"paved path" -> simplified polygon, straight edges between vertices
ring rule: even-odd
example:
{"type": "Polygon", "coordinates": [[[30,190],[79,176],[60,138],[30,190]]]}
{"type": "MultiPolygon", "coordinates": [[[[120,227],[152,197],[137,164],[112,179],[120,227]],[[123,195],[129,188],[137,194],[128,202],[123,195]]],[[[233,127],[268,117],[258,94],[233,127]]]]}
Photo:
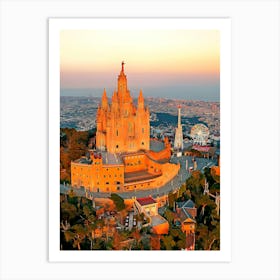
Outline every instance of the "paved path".
{"type": "MultiPolygon", "coordinates": [[[[188,160],[188,167],[193,167],[192,157],[187,156],[183,156],[178,158],[176,157],[171,158],[170,162],[175,163],[180,162],[181,167],[177,176],[176,176],[169,182],[160,188],[156,188],[148,190],[143,190],[118,193],[123,199],[134,197],[132,196],[141,197],[145,197],[150,195],[154,198],[168,194],[171,191],[177,189],[185,182],[187,178],[189,178],[191,174],[186,170],[186,160],[188,160]]],[[[86,191],[82,188],[80,189],[76,188],[72,188],[71,186],[64,186],[62,183],[60,186],[60,193],[66,193],[72,189],[79,196],[93,197],[94,198],[110,197],[111,193],[93,192],[86,191]]],[[[204,158],[196,158],[197,164],[197,170],[201,170],[206,167],[210,167],[216,165],[218,161],[204,158]]]]}

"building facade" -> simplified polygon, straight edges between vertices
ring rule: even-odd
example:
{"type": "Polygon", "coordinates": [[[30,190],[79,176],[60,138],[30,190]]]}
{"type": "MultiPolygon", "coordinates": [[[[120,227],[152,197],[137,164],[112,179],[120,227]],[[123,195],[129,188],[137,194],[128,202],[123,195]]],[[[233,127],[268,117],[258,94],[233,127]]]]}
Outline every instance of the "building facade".
{"type": "Polygon", "coordinates": [[[96,121],[97,125],[96,144],[97,149],[103,151],[107,151],[111,153],[132,152],[140,150],[149,150],[150,130],[150,116],[149,109],[145,107],[143,94],[141,89],[138,98],[138,104],[137,108],[134,104],[127,85],[127,79],[124,70],[124,63],[122,63],[122,68],[118,78],[117,91],[114,92],[112,98],[112,103],[109,104],[105,89],[102,98],[101,106],[98,108],[96,121]]]}
{"type": "Polygon", "coordinates": [[[158,209],[158,202],[156,201],[151,197],[144,197],[142,198],[135,198],[134,201],[134,211],[139,214],[145,214],[143,215],[147,217],[148,222],[145,226],[151,226],[154,234],[168,234],[169,230],[169,224],[167,220],[160,215],[159,216],[158,209]]]}
{"type": "Polygon", "coordinates": [[[194,250],[195,248],[195,241],[196,221],[195,219],[197,215],[197,209],[193,201],[189,199],[188,201],[182,202],[177,202],[176,208],[176,212],[177,216],[176,220],[180,222],[181,224],[181,229],[186,235],[186,250],[194,250]]]}

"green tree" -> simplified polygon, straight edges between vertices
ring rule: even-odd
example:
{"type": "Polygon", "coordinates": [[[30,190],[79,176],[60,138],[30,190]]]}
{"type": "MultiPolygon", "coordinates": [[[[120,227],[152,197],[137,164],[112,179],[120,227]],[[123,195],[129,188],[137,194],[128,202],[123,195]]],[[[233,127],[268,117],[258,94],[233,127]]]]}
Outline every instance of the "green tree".
{"type": "Polygon", "coordinates": [[[207,244],[208,247],[207,250],[219,250],[220,248],[220,222],[216,220],[213,220],[211,223],[213,227],[212,231],[210,232],[207,244]]]}
{"type": "Polygon", "coordinates": [[[176,242],[172,239],[174,238],[170,235],[165,235],[167,236],[163,236],[161,240],[162,240],[161,247],[161,249],[166,250],[172,250],[173,248],[176,244],[176,242]]]}
{"type": "Polygon", "coordinates": [[[197,226],[196,231],[196,242],[195,244],[196,250],[206,250],[207,246],[207,240],[209,235],[209,231],[207,226],[203,224],[199,223],[197,226]]]}
{"type": "Polygon", "coordinates": [[[112,193],[110,199],[113,200],[118,211],[120,211],[126,208],[125,207],[125,206],[123,198],[122,198],[118,195],[114,193],[112,193]]]}
{"type": "Polygon", "coordinates": [[[186,234],[180,229],[171,229],[170,231],[170,235],[171,235],[175,243],[174,248],[172,249],[182,250],[180,249],[185,249],[186,245],[186,234]]]}
{"type": "Polygon", "coordinates": [[[205,176],[198,170],[194,171],[193,170],[191,177],[186,180],[186,183],[187,187],[190,191],[194,200],[196,200],[196,198],[202,194],[203,194],[204,189],[203,188],[205,181],[205,176]]]}
{"type": "Polygon", "coordinates": [[[177,193],[175,192],[169,192],[168,195],[168,200],[169,208],[172,209],[174,208],[174,204],[177,198],[177,193]]]}
{"type": "Polygon", "coordinates": [[[167,208],[164,214],[165,217],[169,223],[169,224],[173,224],[172,223],[174,219],[174,214],[171,210],[167,208]]]}
{"type": "Polygon", "coordinates": [[[61,220],[65,220],[69,221],[74,219],[77,215],[77,210],[76,206],[72,204],[67,202],[63,202],[62,204],[61,202],[61,220]]]}
{"type": "Polygon", "coordinates": [[[200,205],[201,207],[200,215],[201,217],[205,215],[205,207],[208,206],[212,209],[214,209],[216,206],[214,201],[207,195],[202,195],[197,197],[196,202],[199,208],[200,205]]]}
{"type": "Polygon", "coordinates": [[[179,188],[178,197],[182,197],[183,195],[186,191],[186,184],[181,184],[183,185],[179,188]]]}

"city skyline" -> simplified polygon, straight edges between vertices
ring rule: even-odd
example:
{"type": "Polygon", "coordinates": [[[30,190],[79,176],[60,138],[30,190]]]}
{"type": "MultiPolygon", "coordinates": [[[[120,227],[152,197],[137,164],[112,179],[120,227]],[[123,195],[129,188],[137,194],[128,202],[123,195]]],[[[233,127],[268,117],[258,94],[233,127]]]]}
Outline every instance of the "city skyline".
{"type": "Polygon", "coordinates": [[[213,30],[150,30],[124,31],[96,30],[65,30],[60,33],[61,96],[100,96],[105,87],[110,97],[116,86],[115,81],[121,61],[125,62],[126,73],[129,79],[128,86],[133,96],[137,95],[141,88],[145,96],[158,97],[172,97],[182,99],[213,101],[219,101],[220,95],[220,45],[219,31],[213,30]]]}

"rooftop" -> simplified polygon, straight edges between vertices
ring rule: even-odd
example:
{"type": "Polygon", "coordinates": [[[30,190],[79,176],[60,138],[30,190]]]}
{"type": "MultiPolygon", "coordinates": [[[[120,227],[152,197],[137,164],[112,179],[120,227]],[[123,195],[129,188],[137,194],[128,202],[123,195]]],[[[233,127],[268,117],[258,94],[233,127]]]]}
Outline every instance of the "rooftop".
{"type": "Polygon", "coordinates": [[[150,173],[146,170],[140,170],[142,171],[129,172],[128,174],[128,172],[124,174],[124,179],[125,183],[128,183],[141,181],[150,180],[154,178],[158,177],[162,174],[156,175],[150,173]]]}
{"type": "Polygon", "coordinates": [[[159,215],[154,215],[156,216],[151,216],[152,220],[152,226],[156,226],[160,224],[166,223],[167,221],[166,219],[159,215]]]}
{"type": "Polygon", "coordinates": [[[120,158],[118,154],[108,153],[110,152],[101,152],[102,158],[102,163],[105,164],[113,165],[116,164],[123,164],[121,157],[120,158]]]}
{"type": "Polygon", "coordinates": [[[157,202],[151,197],[144,197],[142,198],[138,198],[136,199],[138,203],[142,206],[150,204],[153,204],[157,202]]]}
{"type": "Polygon", "coordinates": [[[92,162],[92,160],[85,157],[82,157],[78,159],[74,161],[74,162],[82,164],[91,164],[92,162]]]}
{"type": "Polygon", "coordinates": [[[179,213],[179,217],[182,222],[186,220],[187,219],[192,219],[192,217],[185,208],[181,208],[179,213]]]}
{"type": "Polygon", "coordinates": [[[185,207],[188,208],[194,208],[195,206],[194,202],[190,199],[189,200],[181,202],[177,202],[178,209],[179,208],[185,207]]]}
{"type": "Polygon", "coordinates": [[[150,139],[150,150],[155,151],[153,152],[158,152],[164,149],[165,147],[164,143],[158,140],[154,139],[150,139]]]}

